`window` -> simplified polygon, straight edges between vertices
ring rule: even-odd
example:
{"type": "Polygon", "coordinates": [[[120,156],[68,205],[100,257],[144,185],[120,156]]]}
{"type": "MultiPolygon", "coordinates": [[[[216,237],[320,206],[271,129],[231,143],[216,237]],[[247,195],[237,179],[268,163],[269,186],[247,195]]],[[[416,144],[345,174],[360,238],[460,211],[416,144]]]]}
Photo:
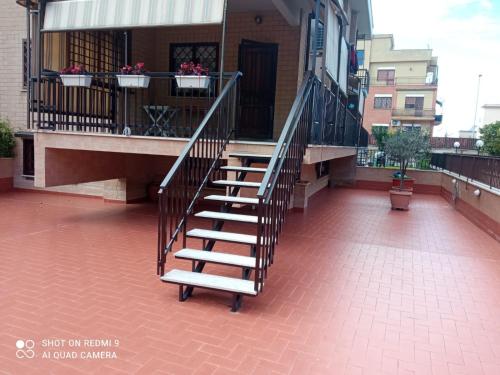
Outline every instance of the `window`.
{"type": "Polygon", "coordinates": [[[22,75],[22,81],[23,89],[27,89],[28,87],[28,43],[27,39],[23,39],[22,42],[22,53],[23,61],[22,70],[23,68],[22,75]]]}
{"type": "Polygon", "coordinates": [[[35,140],[27,138],[23,139],[23,175],[29,177],[33,177],[34,175],[34,141],[35,140]]]}
{"type": "Polygon", "coordinates": [[[196,64],[201,64],[204,68],[208,68],[210,72],[218,72],[218,43],[195,43],[193,44],[170,44],[170,71],[175,72],[179,70],[181,64],[185,62],[193,62],[196,64]]]}
{"type": "Polygon", "coordinates": [[[392,109],[392,97],[388,96],[376,96],[374,99],[374,108],[377,109],[392,109]]]}
{"type": "Polygon", "coordinates": [[[387,85],[394,85],[395,77],[395,70],[393,69],[379,69],[377,73],[377,81],[385,81],[387,85]]]}
{"type": "MultiPolygon", "coordinates": [[[[123,32],[115,31],[75,31],[68,34],[67,44],[68,50],[68,65],[81,64],[89,71],[96,72],[118,72],[121,67],[125,64],[125,38],[123,32]]],[[[128,38],[129,43],[132,38],[128,38]]]]}
{"type": "Polygon", "coordinates": [[[365,51],[363,50],[359,50],[357,51],[357,55],[358,65],[360,66],[364,66],[365,55],[365,51]]]}
{"type": "Polygon", "coordinates": [[[423,110],[424,102],[424,97],[408,96],[406,96],[405,103],[405,109],[423,110]]]}

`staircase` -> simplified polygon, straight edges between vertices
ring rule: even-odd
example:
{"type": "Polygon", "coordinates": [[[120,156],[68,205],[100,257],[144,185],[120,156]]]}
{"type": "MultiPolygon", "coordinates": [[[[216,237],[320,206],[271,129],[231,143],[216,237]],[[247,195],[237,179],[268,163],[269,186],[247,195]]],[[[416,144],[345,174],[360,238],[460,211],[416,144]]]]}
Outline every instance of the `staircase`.
{"type": "Polygon", "coordinates": [[[261,182],[248,182],[244,180],[248,174],[257,174],[263,176],[267,169],[251,167],[254,162],[270,162],[271,155],[263,155],[234,153],[229,155],[230,158],[236,158],[241,160],[242,167],[234,167],[222,166],[218,170],[228,172],[236,172],[236,180],[216,180],[211,183],[217,186],[226,187],[227,195],[211,195],[204,197],[205,201],[219,206],[219,210],[197,212],[193,216],[212,222],[212,230],[195,228],[187,231],[186,236],[188,238],[201,240],[203,244],[220,241],[248,247],[248,256],[237,255],[232,253],[215,251],[206,245],[198,249],[184,248],[174,253],[175,258],[190,261],[192,265],[192,272],[174,269],[161,276],[161,280],[167,283],[178,284],[180,300],[184,301],[191,294],[184,291],[184,287],[193,287],[223,291],[233,294],[232,311],[237,311],[241,304],[242,296],[256,296],[260,290],[255,290],[255,282],[250,279],[251,273],[261,267],[256,267],[257,261],[257,236],[243,233],[236,233],[221,230],[226,222],[235,222],[249,224],[251,231],[257,234],[258,216],[236,213],[241,208],[234,208],[234,204],[257,206],[259,202],[257,198],[257,191],[261,186],[261,182]],[[241,268],[243,277],[239,278],[200,273],[197,269],[206,263],[211,263],[223,266],[241,268]],[[255,197],[238,197],[241,188],[249,188],[255,191],[255,197]]]}
{"type": "Polygon", "coordinates": [[[295,184],[299,177],[304,154],[307,146],[313,109],[314,89],[317,82],[310,73],[305,78],[276,147],[272,155],[265,155],[239,152],[229,153],[228,157],[239,159],[241,166],[223,166],[223,154],[234,129],[235,99],[239,77],[239,72],[227,85],[174,165],[161,185],[159,194],[158,261],[157,271],[162,282],[179,285],[179,301],[184,301],[191,297],[195,287],[229,293],[232,297],[232,311],[236,311],[241,307],[243,296],[255,297],[262,293],[269,268],[274,262],[274,250],[281,232],[295,184]],[[241,277],[232,277],[203,273],[206,263],[219,265],[216,270],[228,267],[241,269],[241,277]],[[176,259],[191,262],[191,271],[175,269],[165,272],[166,257],[170,251],[176,259]],[[229,249],[223,252],[213,249],[218,242],[248,247],[248,256],[232,253],[229,249]],[[211,229],[189,228],[188,222],[193,216],[212,225],[211,229]],[[202,192],[209,183],[213,186],[226,189],[226,194],[202,196],[202,192]],[[239,223],[238,228],[247,226],[244,234],[224,230],[225,224],[230,222],[239,223]],[[202,201],[212,204],[217,209],[205,210],[197,208],[202,201]],[[254,191],[251,197],[240,197],[241,188],[254,191]],[[247,181],[248,175],[261,176],[261,182],[247,181]],[[201,247],[187,248],[188,238],[191,243],[200,241],[201,247]],[[173,244],[182,239],[181,249],[173,252],[173,244]],[[242,207],[253,207],[251,212],[242,212],[242,207]],[[235,179],[224,179],[229,172],[235,179]]]}

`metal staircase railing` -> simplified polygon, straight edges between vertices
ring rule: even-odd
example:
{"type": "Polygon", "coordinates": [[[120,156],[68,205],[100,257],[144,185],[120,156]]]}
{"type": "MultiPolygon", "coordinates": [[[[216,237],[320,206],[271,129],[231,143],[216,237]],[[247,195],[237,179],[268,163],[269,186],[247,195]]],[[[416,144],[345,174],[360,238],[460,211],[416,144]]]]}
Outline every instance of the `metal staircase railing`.
{"type": "Polygon", "coordinates": [[[267,275],[268,268],[273,262],[275,245],[281,232],[296,181],[300,178],[301,167],[309,139],[310,129],[313,119],[313,107],[315,103],[315,86],[319,82],[310,71],[306,75],[286,122],[257,195],[259,201],[258,208],[258,224],[255,277],[255,291],[262,291],[264,279],[267,275]]]}
{"type": "Polygon", "coordinates": [[[183,232],[183,246],[186,247],[186,231],[188,218],[192,213],[197,201],[200,197],[203,190],[214,173],[218,173],[218,169],[223,152],[234,130],[237,104],[238,89],[241,73],[237,72],[232,76],[190,140],[161,184],[159,192],[158,252],[157,265],[157,273],[163,276],[167,253],[172,250],[172,246],[183,232]]]}

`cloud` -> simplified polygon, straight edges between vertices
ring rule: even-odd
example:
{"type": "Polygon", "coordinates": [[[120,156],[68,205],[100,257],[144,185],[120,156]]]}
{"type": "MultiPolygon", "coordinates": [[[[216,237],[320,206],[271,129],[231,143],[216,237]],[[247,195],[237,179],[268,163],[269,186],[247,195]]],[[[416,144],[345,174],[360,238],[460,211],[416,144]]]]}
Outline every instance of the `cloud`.
{"type": "MultiPolygon", "coordinates": [[[[434,55],[439,56],[440,79],[438,97],[444,101],[444,120],[442,125],[435,128],[435,134],[442,135],[446,132],[450,135],[457,135],[459,130],[472,128],[474,120],[478,75],[483,74],[479,101],[480,105],[487,103],[500,103],[499,87],[500,81],[500,5],[490,0],[422,0],[418,2],[406,0],[373,0],[375,33],[390,33],[394,34],[396,48],[433,48],[434,55]]],[[[480,109],[478,117],[480,121],[482,116],[480,109]]]]}

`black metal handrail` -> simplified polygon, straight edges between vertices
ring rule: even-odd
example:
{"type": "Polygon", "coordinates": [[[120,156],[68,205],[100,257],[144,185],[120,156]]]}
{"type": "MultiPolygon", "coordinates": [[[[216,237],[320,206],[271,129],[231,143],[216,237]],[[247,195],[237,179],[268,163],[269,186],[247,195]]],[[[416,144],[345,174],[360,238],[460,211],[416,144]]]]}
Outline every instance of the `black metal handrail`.
{"type": "Polygon", "coordinates": [[[464,177],[469,181],[476,181],[484,184],[492,188],[500,189],[500,157],[474,155],[456,154],[433,153],[430,162],[431,166],[437,169],[444,170],[457,174],[462,177],[464,177]]]}
{"type": "Polygon", "coordinates": [[[214,103],[181,153],[161,184],[159,192],[158,252],[158,265],[157,270],[158,274],[163,274],[167,254],[172,248],[180,233],[184,232],[183,245],[186,246],[186,232],[188,216],[192,213],[196,203],[206,185],[218,168],[222,154],[234,130],[239,79],[243,75],[239,71],[232,76],[214,103]]]}
{"type": "Polygon", "coordinates": [[[259,201],[258,210],[257,249],[256,254],[255,291],[262,290],[264,278],[267,274],[267,269],[273,263],[274,250],[288,208],[295,183],[300,177],[301,166],[308,143],[313,114],[314,97],[314,86],[317,81],[311,72],[308,72],[297,95],[273,154],[257,195],[259,201]]]}

